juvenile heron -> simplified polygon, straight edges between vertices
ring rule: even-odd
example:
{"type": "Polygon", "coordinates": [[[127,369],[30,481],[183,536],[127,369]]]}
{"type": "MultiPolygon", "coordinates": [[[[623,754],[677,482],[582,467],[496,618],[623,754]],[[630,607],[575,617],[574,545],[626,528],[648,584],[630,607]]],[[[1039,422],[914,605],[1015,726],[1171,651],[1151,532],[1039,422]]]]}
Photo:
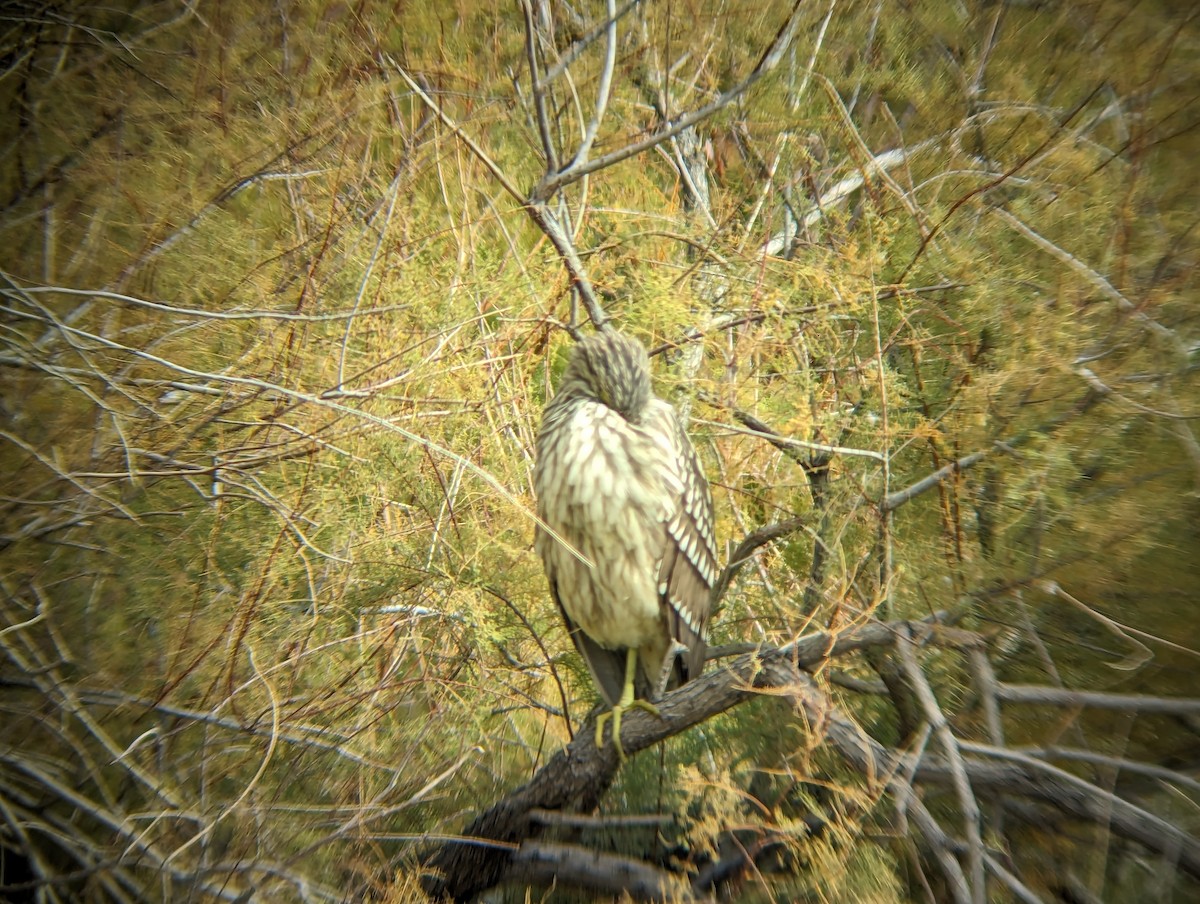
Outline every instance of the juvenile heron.
{"type": "Polygon", "coordinates": [[[550,531],[538,526],[534,543],[570,634],[611,711],[598,720],[595,744],[602,746],[604,726],[611,716],[613,742],[621,759],[620,726],[622,713],[636,706],[658,714],[651,701],[702,672],[705,656],[704,634],[710,611],[709,594],[717,573],[711,494],[692,446],[673,408],[651,393],[648,356],[642,344],[609,330],[580,341],[571,352],[562,385],[545,410],[537,442],[535,485],[538,515],[550,531]]]}

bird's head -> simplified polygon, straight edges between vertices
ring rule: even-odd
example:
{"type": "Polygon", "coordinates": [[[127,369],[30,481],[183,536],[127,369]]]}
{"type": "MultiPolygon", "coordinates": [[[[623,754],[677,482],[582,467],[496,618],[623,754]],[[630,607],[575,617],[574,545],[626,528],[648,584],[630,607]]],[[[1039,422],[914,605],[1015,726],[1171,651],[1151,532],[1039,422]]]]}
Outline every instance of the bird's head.
{"type": "Polygon", "coordinates": [[[567,381],[575,383],[583,393],[616,411],[629,421],[639,420],[650,398],[651,392],[648,356],[642,344],[609,329],[580,341],[572,350],[566,373],[567,381]]]}

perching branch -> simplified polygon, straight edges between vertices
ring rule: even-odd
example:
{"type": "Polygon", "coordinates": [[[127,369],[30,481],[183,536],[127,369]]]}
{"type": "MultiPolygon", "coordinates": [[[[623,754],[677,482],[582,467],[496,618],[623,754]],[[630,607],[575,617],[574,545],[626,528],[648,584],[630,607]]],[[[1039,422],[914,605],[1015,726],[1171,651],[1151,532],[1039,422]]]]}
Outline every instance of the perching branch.
{"type": "Polygon", "coordinates": [[[535,841],[525,842],[514,854],[501,880],[529,886],[582,888],[593,893],[617,896],[627,894],[637,900],[666,902],[690,899],[686,882],[682,877],[633,858],[604,853],[583,846],[535,841]]]}
{"type": "MultiPolygon", "coordinates": [[[[466,825],[459,839],[443,842],[424,859],[431,871],[424,884],[430,894],[464,900],[496,884],[508,866],[514,846],[536,836],[541,826],[532,813],[544,809],[592,810],[614,780],[619,764],[613,744],[597,749],[594,739],[594,713],[577,731],[574,741],[555,755],[528,783],[512,792],[466,825]]],[[[622,746],[628,756],[680,733],[757,695],[757,691],[772,687],[767,668],[770,663],[794,663],[807,667],[866,646],[891,644],[896,624],[873,623],[838,635],[819,633],[800,638],[792,644],[742,656],[724,668],[701,676],[657,702],[660,718],[635,710],[622,720],[622,746]]]]}
{"type": "MultiPolygon", "coordinates": [[[[922,755],[904,769],[905,755],[882,746],[849,718],[804,670],[815,670],[831,660],[870,647],[891,645],[904,636],[917,671],[924,676],[914,654],[918,646],[938,643],[947,615],[938,614],[923,622],[872,623],[839,634],[817,633],[778,648],[766,648],[742,656],[723,669],[709,672],[659,701],[660,718],[635,710],[623,720],[622,744],[627,754],[634,754],[765,692],[791,700],[812,731],[818,731],[871,786],[879,783],[901,803],[947,875],[959,901],[978,900],[983,888],[981,868],[1027,901],[1030,893],[984,849],[982,838],[972,833],[967,843],[954,840],[931,815],[911,786],[960,787],[959,800],[968,802],[964,818],[978,821],[978,808],[968,805],[978,793],[1005,799],[1017,797],[1054,807],[1071,817],[1100,824],[1158,854],[1174,857],[1184,871],[1200,879],[1200,841],[1160,818],[1083,779],[1028,756],[959,740],[943,717],[937,720],[959,754],[951,758],[922,755]],[[958,866],[956,857],[966,854],[972,862],[969,878],[958,866]],[[965,799],[960,791],[964,784],[971,790],[965,799]]],[[[614,779],[619,765],[613,745],[596,748],[590,717],[571,742],[527,782],[469,822],[459,838],[440,843],[425,856],[427,892],[464,901],[501,881],[516,858],[526,880],[547,855],[570,861],[569,851],[540,847],[524,849],[545,828],[544,810],[570,809],[585,812],[594,809],[614,779]]],[[[628,875],[649,878],[661,888],[662,871],[644,872],[625,866],[628,875]]],[[[586,868],[573,874],[586,877],[586,868]]]]}

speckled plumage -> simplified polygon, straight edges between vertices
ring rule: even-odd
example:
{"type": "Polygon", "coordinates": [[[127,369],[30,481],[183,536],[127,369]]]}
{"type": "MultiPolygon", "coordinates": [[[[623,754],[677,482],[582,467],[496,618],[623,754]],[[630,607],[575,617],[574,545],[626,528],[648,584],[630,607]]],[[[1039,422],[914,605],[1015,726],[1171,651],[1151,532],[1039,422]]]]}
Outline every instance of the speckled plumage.
{"type": "Polygon", "coordinates": [[[716,553],[710,492],[693,449],[672,406],[652,395],[646,351],[639,343],[609,330],[584,340],[573,348],[561,388],[546,408],[539,436],[535,481],[539,517],[589,563],[539,526],[534,542],[573,639],[609,706],[615,706],[623,690],[626,650],[638,652],[637,698],[655,700],[662,692],[701,674],[705,656],[704,634],[709,613],[709,593],[716,577],[716,553]],[[667,657],[682,644],[680,655],[667,657]]]}

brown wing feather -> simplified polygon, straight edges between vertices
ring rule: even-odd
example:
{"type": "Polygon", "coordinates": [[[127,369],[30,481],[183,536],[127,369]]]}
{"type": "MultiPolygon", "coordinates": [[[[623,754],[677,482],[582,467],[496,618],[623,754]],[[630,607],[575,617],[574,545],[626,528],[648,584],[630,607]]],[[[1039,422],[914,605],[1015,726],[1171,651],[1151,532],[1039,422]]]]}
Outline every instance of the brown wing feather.
{"type": "Polygon", "coordinates": [[[667,686],[673,687],[699,676],[703,669],[706,651],[705,632],[711,608],[710,592],[716,578],[717,556],[713,524],[711,493],[694,450],[672,409],[665,409],[668,414],[664,427],[674,431],[683,488],[674,513],[665,524],[664,550],[658,585],[672,639],[687,648],[687,653],[676,658],[667,686]]]}

